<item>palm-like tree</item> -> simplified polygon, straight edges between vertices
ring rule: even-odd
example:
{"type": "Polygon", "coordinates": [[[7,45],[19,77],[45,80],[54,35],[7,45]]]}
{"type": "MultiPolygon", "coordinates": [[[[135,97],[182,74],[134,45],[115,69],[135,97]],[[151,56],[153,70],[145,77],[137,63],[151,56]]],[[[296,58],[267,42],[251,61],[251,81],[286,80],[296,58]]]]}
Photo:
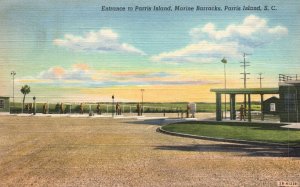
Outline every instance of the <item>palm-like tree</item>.
{"type": "Polygon", "coordinates": [[[20,90],[23,95],[23,99],[22,112],[23,114],[25,99],[26,95],[30,93],[30,87],[27,85],[23,85],[25,86],[22,86],[21,90],[20,90]]]}

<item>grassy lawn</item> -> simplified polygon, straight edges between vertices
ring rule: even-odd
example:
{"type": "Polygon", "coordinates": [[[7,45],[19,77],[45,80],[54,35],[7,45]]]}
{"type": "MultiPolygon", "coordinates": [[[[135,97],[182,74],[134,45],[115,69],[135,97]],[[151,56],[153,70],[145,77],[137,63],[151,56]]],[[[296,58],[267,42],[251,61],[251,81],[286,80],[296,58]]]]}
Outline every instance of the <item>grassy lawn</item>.
{"type": "Polygon", "coordinates": [[[281,128],[282,124],[277,124],[255,123],[238,123],[240,122],[233,123],[211,122],[189,122],[183,123],[171,124],[163,127],[163,129],[169,131],[174,132],[178,132],[188,134],[204,136],[222,138],[236,139],[243,140],[260,141],[278,143],[289,143],[292,145],[300,145],[300,129],[291,129],[281,128]]]}

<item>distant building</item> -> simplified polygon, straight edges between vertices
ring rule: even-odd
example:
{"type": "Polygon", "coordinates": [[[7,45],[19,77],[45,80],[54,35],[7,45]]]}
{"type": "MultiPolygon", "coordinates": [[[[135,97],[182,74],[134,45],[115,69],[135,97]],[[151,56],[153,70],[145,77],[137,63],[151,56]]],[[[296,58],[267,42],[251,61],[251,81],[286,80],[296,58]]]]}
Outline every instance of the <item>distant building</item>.
{"type": "Polygon", "coordinates": [[[270,98],[265,100],[264,102],[263,100],[263,113],[266,114],[270,114],[274,115],[279,114],[279,111],[280,99],[274,96],[270,98]]]}
{"type": "Polygon", "coordinates": [[[10,101],[9,99],[11,98],[7,97],[0,96],[0,112],[10,112],[10,101]]]}

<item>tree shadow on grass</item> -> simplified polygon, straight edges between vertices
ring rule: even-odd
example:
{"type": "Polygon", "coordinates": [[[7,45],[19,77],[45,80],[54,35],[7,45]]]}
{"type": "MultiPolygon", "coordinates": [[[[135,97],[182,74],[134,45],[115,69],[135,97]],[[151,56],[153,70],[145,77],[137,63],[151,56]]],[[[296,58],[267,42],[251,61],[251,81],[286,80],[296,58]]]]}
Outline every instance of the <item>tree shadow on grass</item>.
{"type": "Polygon", "coordinates": [[[261,146],[246,144],[200,144],[196,145],[165,145],[157,146],[153,149],[160,150],[167,150],[186,151],[191,152],[189,151],[200,152],[224,152],[239,153],[238,155],[244,156],[259,157],[300,157],[300,148],[290,148],[287,146],[275,146],[261,146]]]}

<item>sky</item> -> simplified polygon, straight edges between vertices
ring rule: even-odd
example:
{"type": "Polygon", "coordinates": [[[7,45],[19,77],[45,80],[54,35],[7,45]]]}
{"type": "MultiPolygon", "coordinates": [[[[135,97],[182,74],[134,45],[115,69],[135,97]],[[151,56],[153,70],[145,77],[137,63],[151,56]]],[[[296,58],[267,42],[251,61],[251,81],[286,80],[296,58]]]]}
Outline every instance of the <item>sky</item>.
{"type": "Polygon", "coordinates": [[[234,88],[243,88],[242,71],[243,52],[249,54],[246,59],[250,64],[246,71],[250,73],[247,87],[251,88],[259,87],[259,73],[263,73],[262,87],[278,87],[278,74],[296,74],[300,71],[299,61],[300,27],[299,14],[300,2],[296,0],[284,1],[229,1],[131,1],[123,0],[117,1],[41,0],[1,0],[0,5],[0,46],[0,66],[2,70],[0,76],[0,95],[12,96],[13,82],[10,72],[15,70],[15,98],[21,98],[20,87],[27,84],[32,88],[29,97],[35,96],[41,101],[110,101],[113,93],[117,101],[141,101],[141,89],[144,89],[144,101],[153,102],[213,102],[215,98],[214,94],[210,92],[210,88],[224,88],[224,67],[221,60],[227,58],[226,71],[227,87],[234,88]],[[159,6],[166,7],[171,6],[173,11],[102,11],[102,6],[123,7],[148,7],[159,6]],[[277,10],[259,11],[225,11],[225,6],[230,7],[256,6],[269,7],[273,6],[277,10]],[[204,7],[221,7],[223,11],[175,11],[173,6],[204,7]]]}

